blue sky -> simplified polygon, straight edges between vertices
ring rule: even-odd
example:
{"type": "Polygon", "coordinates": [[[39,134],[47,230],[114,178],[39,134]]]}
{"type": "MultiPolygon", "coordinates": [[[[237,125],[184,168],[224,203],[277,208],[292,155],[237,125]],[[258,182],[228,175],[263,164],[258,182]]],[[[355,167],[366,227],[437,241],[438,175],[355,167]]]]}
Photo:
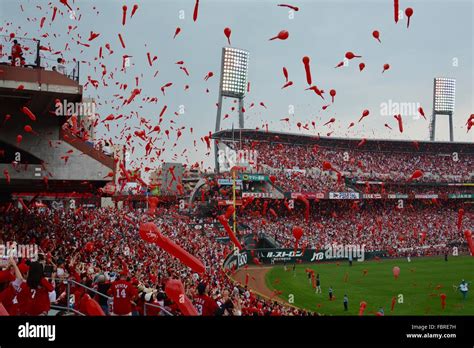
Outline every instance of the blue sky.
{"type": "MultiPolygon", "coordinates": [[[[474,60],[473,35],[474,1],[400,1],[400,8],[413,7],[414,13],[408,30],[405,17],[395,25],[392,0],[357,1],[342,0],[322,1],[231,1],[201,0],[197,22],[192,21],[195,0],[159,1],[68,1],[76,12],[76,19],[71,19],[65,6],[59,2],[0,0],[0,36],[14,32],[18,36],[36,37],[48,33],[41,43],[59,51],[69,63],[74,58],[88,62],[81,65],[81,83],[87,82],[87,76],[102,81],[102,63],[107,69],[106,86],[101,82],[98,90],[89,85],[83,95],[95,98],[102,119],[111,113],[129,115],[134,111],[140,115],[110,123],[110,133],[101,125],[98,130],[99,136],[110,137],[117,143],[124,142],[126,135],[143,128],[139,123],[140,117],[149,120],[152,127],[158,124],[158,116],[164,105],[168,107],[161,126],[162,135],[157,137],[154,146],[166,149],[160,158],[144,157],[144,142],[133,136],[133,164],[154,166],[161,161],[175,160],[191,163],[203,160],[206,167],[213,164],[212,154],[206,157],[207,148],[200,138],[214,130],[221,48],[228,43],[223,31],[226,26],[232,28],[231,45],[250,50],[249,73],[251,91],[246,97],[246,128],[253,128],[268,124],[270,130],[300,132],[296,123],[309,124],[309,130],[302,133],[338,136],[427,140],[429,121],[409,115],[403,115],[405,131],[400,133],[393,115],[381,115],[382,107],[389,103],[420,103],[428,119],[431,114],[433,79],[436,75],[457,78],[454,138],[459,141],[474,141],[474,132],[466,133],[465,122],[474,111],[473,102],[474,60]],[[310,56],[313,83],[325,90],[325,101],[311,91],[304,91],[307,86],[302,60],[303,56],[310,56]],[[129,98],[138,75],[141,93],[131,104],[124,107],[116,94],[129,98]],[[347,50],[362,55],[362,59],[352,59],[347,67],[335,69],[347,50]],[[285,80],[282,71],[283,66],[287,68],[294,85],[282,90],[285,80]],[[99,48],[109,42],[114,52],[111,56],[103,49],[104,59],[97,59],[99,48]],[[132,55],[131,65],[125,73],[120,71],[124,54],[132,55]],[[286,41],[268,39],[284,29],[291,34],[286,41]],[[323,112],[321,107],[330,103],[329,89],[337,90],[336,101],[323,112]],[[121,25],[123,3],[129,7],[126,26],[121,25]],[[297,13],[276,5],[283,2],[300,7],[297,13]],[[187,77],[175,62],[183,60],[191,76],[187,77]],[[357,124],[363,109],[370,109],[370,116],[357,124]],[[147,51],[158,58],[150,68],[146,55],[147,51]],[[169,82],[173,83],[164,97],[159,88],[169,82]],[[158,97],[157,104],[143,102],[141,97],[158,97]],[[87,43],[90,31],[101,33],[97,39],[87,43]],[[52,6],[58,6],[57,18],[51,24],[52,6]],[[185,127],[175,148],[176,129],[185,127]],[[381,44],[372,37],[372,30],[380,31],[381,44]],[[134,17],[129,16],[134,3],[140,5],[134,17]],[[129,84],[127,91],[120,90],[115,82],[129,84]],[[126,45],[124,50],[119,43],[118,32],[122,35],[126,45]],[[331,126],[322,126],[333,116],[337,121],[331,126]],[[211,70],[215,75],[206,82],[203,77],[211,70]],[[82,42],[91,44],[89,48],[77,44],[79,34],[82,42]],[[365,71],[359,72],[358,62],[366,63],[365,71]],[[381,74],[385,63],[390,63],[391,69],[381,74]],[[171,126],[170,140],[162,133],[171,126]],[[181,27],[181,33],[173,40],[176,27],[181,27]],[[43,15],[46,19],[42,30],[39,23],[43,15]],[[129,125],[132,130],[118,134],[129,125]],[[78,26],[68,34],[68,26],[78,26]],[[290,123],[279,121],[289,116],[290,123]],[[351,122],[357,123],[354,127],[347,129],[351,122]],[[184,114],[174,115],[181,108],[184,114]],[[310,126],[313,120],[317,129],[310,126]],[[385,128],[387,122],[393,129],[385,128]]],[[[222,122],[222,128],[238,127],[237,112],[231,112],[232,101],[225,101],[223,113],[231,116],[222,122]]],[[[448,139],[447,120],[439,118],[437,137],[440,141],[448,139]]]]}

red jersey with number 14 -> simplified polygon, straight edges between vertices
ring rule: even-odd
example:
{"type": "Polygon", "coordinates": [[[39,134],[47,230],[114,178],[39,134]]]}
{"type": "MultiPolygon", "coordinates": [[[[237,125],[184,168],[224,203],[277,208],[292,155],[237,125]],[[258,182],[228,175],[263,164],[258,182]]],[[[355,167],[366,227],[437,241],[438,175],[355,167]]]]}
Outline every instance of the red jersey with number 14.
{"type": "Polygon", "coordinates": [[[125,315],[131,313],[132,309],[132,305],[131,302],[136,295],[136,291],[131,283],[125,280],[119,280],[114,282],[113,282],[108,292],[113,298],[113,313],[119,315],[125,315]]]}

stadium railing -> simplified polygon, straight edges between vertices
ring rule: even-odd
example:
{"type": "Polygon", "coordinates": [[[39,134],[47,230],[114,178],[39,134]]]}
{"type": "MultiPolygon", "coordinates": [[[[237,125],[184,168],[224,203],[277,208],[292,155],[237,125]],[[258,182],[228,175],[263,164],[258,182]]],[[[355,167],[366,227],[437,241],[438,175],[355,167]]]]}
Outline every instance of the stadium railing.
{"type": "MultiPolygon", "coordinates": [[[[71,62],[62,64],[64,65],[66,70],[64,75],[73,80],[77,82],[79,82],[80,63],[79,61],[71,62]]],[[[41,66],[46,69],[50,70],[58,64],[56,59],[49,58],[43,55],[41,55],[41,66]]]]}
{"type": "Polygon", "coordinates": [[[174,315],[163,307],[159,305],[147,303],[145,303],[144,306],[144,316],[147,316],[147,312],[148,312],[147,308],[150,307],[156,308],[160,309],[160,314],[160,316],[172,316],[174,315]],[[165,313],[163,314],[161,314],[161,313],[165,313]]]}
{"type": "MultiPolygon", "coordinates": [[[[67,283],[66,295],[67,301],[67,306],[63,306],[55,304],[51,304],[51,309],[62,311],[69,313],[73,313],[81,316],[85,316],[87,315],[71,307],[70,301],[71,291],[71,285],[75,285],[106,299],[109,307],[113,300],[113,298],[109,296],[103,294],[94,289],[68,278],[67,283]]],[[[162,306],[154,304],[148,303],[144,303],[144,315],[147,316],[147,308],[150,307],[160,309],[160,316],[172,316],[174,315],[162,306]]],[[[50,280],[52,278],[46,278],[50,280]]]]}
{"type": "MultiPolygon", "coordinates": [[[[49,52],[49,48],[41,46],[40,40],[22,37],[11,37],[8,35],[0,35],[0,64],[7,65],[12,64],[11,49],[13,45],[13,40],[17,40],[22,49],[24,63],[21,66],[32,68],[40,68],[50,70],[57,65],[57,58],[51,58],[46,56],[44,52],[49,52]]],[[[73,62],[63,64],[66,70],[64,75],[73,80],[79,83],[80,63],[79,61],[71,61],[73,62]]]]}

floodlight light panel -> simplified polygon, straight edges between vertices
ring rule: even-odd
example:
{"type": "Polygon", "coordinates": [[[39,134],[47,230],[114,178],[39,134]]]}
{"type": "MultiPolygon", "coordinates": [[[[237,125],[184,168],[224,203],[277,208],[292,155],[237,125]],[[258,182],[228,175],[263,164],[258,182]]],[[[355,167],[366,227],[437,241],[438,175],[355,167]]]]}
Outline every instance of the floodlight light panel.
{"type": "Polygon", "coordinates": [[[223,51],[223,67],[221,79],[221,85],[222,95],[239,98],[241,98],[245,95],[247,84],[248,60],[249,53],[247,51],[231,47],[225,47],[223,51]]]}
{"type": "Polygon", "coordinates": [[[450,113],[454,112],[455,102],[455,98],[456,80],[449,78],[435,78],[434,87],[434,106],[435,112],[446,112],[450,113]]]}

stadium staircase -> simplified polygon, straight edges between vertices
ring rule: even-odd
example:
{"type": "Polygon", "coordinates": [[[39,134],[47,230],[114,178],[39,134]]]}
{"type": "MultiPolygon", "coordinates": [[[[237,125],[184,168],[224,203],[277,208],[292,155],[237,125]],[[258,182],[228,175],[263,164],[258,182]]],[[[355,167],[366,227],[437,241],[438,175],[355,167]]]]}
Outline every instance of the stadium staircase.
{"type": "Polygon", "coordinates": [[[112,170],[115,168],[115,162],[113,156],[109,156],[105,155],[102,151],[97,150],[92,146],[84,141],[80,138],[75,135],[70,131],[61,128],[60,135],[60,139],[64,141],[82,153],[91,157],[106,166],[112,170]]]}

